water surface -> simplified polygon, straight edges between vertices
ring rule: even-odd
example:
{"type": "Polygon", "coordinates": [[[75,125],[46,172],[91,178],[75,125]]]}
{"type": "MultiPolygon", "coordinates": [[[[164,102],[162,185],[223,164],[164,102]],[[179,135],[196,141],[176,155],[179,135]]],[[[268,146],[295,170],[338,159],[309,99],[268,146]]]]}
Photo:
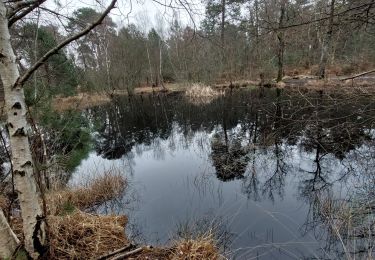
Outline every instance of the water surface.
{"type": "MultiPolygon", "coordinates": [[[[90,174],[116,168],[128,176],[132,196],[137,200],[117,206],[117,211],[126,213],[130,218],[127,233],[150,244],[165,244],[181,233],[193,233],[214,227],[227,256],[234,259],[338,259],[345,256],[345,251],[322,219],[322,202],[328,198],[340,201],[366,197],[372,188],[372,171],[374,164],[374,105],[371,98],[359,95],[348,96],[336,94],[290,92],[277,90],[236,91],[214,100],[188,100],[182,94],[156,95],[117,98],[111,104],[85,111],[95,128],[95,148],[76,170],[73,181],[90,174]]],[[[369,244],[360,241],[354,249],[359,251],[369,244]]]]}

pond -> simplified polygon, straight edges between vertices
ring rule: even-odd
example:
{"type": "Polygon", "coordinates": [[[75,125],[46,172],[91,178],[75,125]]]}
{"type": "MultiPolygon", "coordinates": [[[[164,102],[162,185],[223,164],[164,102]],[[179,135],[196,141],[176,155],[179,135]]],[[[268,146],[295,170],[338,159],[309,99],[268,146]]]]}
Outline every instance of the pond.
{"type": "MultiPolygon", "coordinates": [[[[340,259],[349,254],[364,254],[371,248],[372,240],[342,233],[341,216],[331,214],[338,205],[341,210],[347,203],[349,208],[355,210],[358,203],[367,203],[374,198],[375,178],[373,171],[375,164],[374,127],[375,105],[372,99],[359,93],[350,95],[326,93],[319,91],[307,92],[279,90],[237,90],[212,100],[190,100],[182,94],[176,93],[115,98],[110,104],[84,111],[96,130],[93,134],[95,139],[94,150],[78,166],[72,178],[73,182],[93,173],[113,169],[119,170],[128,177],[130,185],[124,203],[116,206],[114,210],[129,215],[128,235],[145,243],[156,245],[166,245],[178,236],[191,235],[212,229],[226,256],[231,259],[340,259]]],[[[360,218],[361,226],[366,226],[366,220],[360,218]]]]}

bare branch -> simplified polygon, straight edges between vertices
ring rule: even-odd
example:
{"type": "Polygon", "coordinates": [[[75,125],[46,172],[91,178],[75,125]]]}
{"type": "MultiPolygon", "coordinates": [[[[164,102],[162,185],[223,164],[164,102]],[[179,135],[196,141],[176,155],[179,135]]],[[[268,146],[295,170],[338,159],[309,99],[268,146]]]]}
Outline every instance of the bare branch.
{"type": "Polygon", "coordinates": [[[18,79],[14,86],[14,87],[18,87],[22,86],[39,67],[44,64],[44,62],[48,60],[48,58],[55,54],[60,50],[70,43],[78,39],[87,34],[93,29],[97,26],[101,24],[104,19],[114,7],[117,1],[118,0],[112,0],[110,4],[100,17],[93,23],[88,26],[87,28],[76,34],[70,37],[59,44],[55,47],[50,50],[45,54],[32,66],[26,72],[23,76],[18,79]]]}
{"type": "Polygon", "coordinates": [[[7,12],[7,18],[9,19],[15,15],[18,12],[24,8],[28,7],[38,1],[39,0],[31,0],[29,1],[18,1],[13,5],[9,6],[7,12]]]}
{"type": "Polygon", "coordinates": [[[23,4],[21,7],[21,8],[15,10],[15,12],[11,14],[9,19],[8,22],[8,27],[11,27],[13,24],[27,15],[46,1],[47,0],[37,0],[35,1],[31,1],[23,2],[23,4]],[[27,8],[18,14],[16,13],[21,10],[26,7],[28,7],[27,8]]]}

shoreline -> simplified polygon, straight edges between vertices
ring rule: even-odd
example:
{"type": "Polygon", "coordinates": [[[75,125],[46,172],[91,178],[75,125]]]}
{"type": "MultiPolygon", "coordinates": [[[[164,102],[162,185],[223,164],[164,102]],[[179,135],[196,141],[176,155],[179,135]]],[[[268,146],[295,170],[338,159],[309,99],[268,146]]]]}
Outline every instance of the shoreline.
{"type": "MultiPolygon", "coordinates": [[[[272,81],[264,82],[264,88],[275,88],[291,90],[324,91],[326,90],[335,92],[338,91],[349,94],[354,92],[358,92],[364,94],[375,94],[375,77],[367,77],[345,80],[345,82],[341,79],[345,77],[337,77],[326,80],[320,80],[313,76],[299,75],[301,76],[288,77],[284,77],[283,81],[279,83],[272,81]]],[[[62,97],[56,97],[53,99],[52,106],[55,111],[64,111],[74,109],[80,110],[102,105],[110,102],[114,96],[128,96],[128,92],[125,90],[115,90],[111,93],[103,92],[82,92],[74,96],[62,97]]],[[[174,83],[172,84],[166,84],[166,89],[159,87],[140,87],[134,89],[134,95],[155,94],[166,93],[168,94],[185,92],[190,85],[186,83],[174,83]]],[[[230,91],[234,89],[256,89],[260,88],[260,81],[241,80],[236,81],[210,85],[214,90],[221,91],[230,91]]]]}

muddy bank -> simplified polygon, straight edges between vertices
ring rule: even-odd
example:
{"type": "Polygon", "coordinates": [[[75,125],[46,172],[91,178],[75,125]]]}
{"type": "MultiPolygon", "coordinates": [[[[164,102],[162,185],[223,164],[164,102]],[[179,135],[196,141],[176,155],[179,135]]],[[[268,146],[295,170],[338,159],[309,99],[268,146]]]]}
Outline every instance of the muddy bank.
{"type": "MultiPolygon", "coordinates": [[[[325,91],[337,91],[351,93],[353,92],[367,94],[375,93],[375,77],[369,76],[344,80],[348,77],[335,77],[325,80],[321,80],[314,76],[305,75],[291,76],[284,77],[283,82],[277,83],[272,80],[266,80],[263,82],[260,80],[255,81],[247,80],[241,80],[210,85],[214,90],[228,92],[238,89],[252,89],[261,87],[270,88],[283,88],[291,90],[304,91],[312,90],[325,91]]],[[[116,90],[110,93],[103,92],[95,93],[79,93],[78,95],[66,97],[56,97],[53,101],[53,108],[57,111],[63,111],[71,109],[77,109],[79,110],[101,105],[110,102],[113,96],[119,96],[128,95],[128,92],[124,90],[116,90]]],[[[135,95],[139,95],[165,93],[173,93],[184,92],[189,89],[189,84],[179,84],[165,84],[166,88],[158,87],[143,87],[135,88],[134,93],[135,95]]]]}

